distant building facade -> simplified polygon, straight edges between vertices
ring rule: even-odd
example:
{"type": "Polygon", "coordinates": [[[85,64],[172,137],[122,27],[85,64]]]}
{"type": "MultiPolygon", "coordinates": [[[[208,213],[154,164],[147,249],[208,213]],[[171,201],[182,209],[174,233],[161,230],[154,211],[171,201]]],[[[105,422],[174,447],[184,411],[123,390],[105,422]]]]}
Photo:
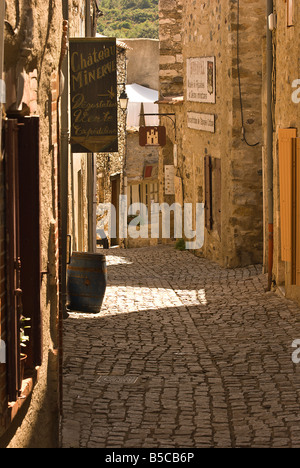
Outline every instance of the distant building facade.
{"type": "Polygon", "coordinates": [[[194,230],[196,222],[195,206],[198,202],[205,204],[205,232],[203,248],[195,252],[217,262],[227,268],[262,262],[263,250],[263,210],[262,151],[263,140],[262,123],[262,81],[263,49],[265,38],[265,3],[261,0],[238,3],[213,1],[201,4],[182,0],[166,0],[159,3],[160,33],[160,113],[170,114],[170,118],[162,117],[160,122],[167,127],[167,146],[161,149],[159,166],[160,202],[175,203],[192,203],[194,207],[194,230]],[[166,189],[166,167],[173,166],[175,181],[171,191],[166,189]]]}
{"type": "MultiPolygon", "coordinates": [[[[111,246],[118,245],[128,248],[139,247],[158,243],[157,239],[150,241],[150,224],[149,226],[149,238],[141,238],[137,232],[137,238],[132,238],[129,234],[125,238],[119,235],[119,224],[120,196],[127,196],[127,212],[133,203],[142,203],[148,207],[150,213],[152,201],[158,202],[158,169],[159,147],[141,147],[139,143],[139,131],[140,125],[151,124],[157,125],[159,120],[157,115],[150,117],[143,117],[144,113],[158,113],[158,105],[153,103],[158,100],[159,72],[159,41],[151,39],[118,39],[118,73],[119,95],[123,90],[126,83],[129,102],[127,112],[119,108],[119,153],[97,154],[97,204],[98,208],[97,215],[97,229],[98,245],[103,243],[99,240],[103,232],[107,235],[111,246]],[[109,214],[104,204],[111,204],[115,207],[116,219],[116,237],[110,238],[109,225],[109,214]]],[[[130,214],[127,219],[128,224],[135,216],[130,214]]]]}

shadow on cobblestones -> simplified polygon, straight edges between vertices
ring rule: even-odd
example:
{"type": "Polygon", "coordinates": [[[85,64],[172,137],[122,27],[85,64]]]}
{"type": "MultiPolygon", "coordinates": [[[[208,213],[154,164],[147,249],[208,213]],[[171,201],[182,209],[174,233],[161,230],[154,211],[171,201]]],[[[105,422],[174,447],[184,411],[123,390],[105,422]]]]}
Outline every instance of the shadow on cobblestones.
{"type": "Polygon", "coordinates": [[[259,266],[224,271],[216,265],[185,252],[178,252],[169,246],[156,248],[124,251],[107,251],[109,284],[102,311],[98,315],[71,313],[65,324],[64,349],[64,389],[62,438],[64,447],[151,448],[196,447],[300,447],[300,368],[291,362],[292,341],[300,336],[298,305],[273,293],[265,293],[266,279],[259,266]]]}

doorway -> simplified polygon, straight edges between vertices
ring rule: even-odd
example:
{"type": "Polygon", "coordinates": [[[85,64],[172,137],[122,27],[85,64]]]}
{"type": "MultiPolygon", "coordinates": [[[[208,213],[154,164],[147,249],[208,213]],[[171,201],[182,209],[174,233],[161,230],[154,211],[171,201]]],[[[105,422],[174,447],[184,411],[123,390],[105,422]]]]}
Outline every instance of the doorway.
{"type": "Polygon", "coordinates": [[[111,248],[113,246],[119,245],[119,240],[120,242],[119,235],[119,208],[120,186],[120,174],[115,174],[117,175],[111,176],[111,202],[115,209],[116,219],[116,231],[115,233],[116,237],[112,237],[110,241],[111,248]]]}

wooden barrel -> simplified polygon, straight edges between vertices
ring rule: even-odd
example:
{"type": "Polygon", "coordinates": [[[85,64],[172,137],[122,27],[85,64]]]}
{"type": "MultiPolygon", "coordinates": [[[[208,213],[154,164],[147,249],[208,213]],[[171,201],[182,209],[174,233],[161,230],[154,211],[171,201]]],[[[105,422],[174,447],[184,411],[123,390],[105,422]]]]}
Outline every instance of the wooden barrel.
{"type": "Polygon", "coordinates": [[[99,313],[104,299],[107,282],[107,274],[106,259],[105,255],[81,252],[73,252],[72,254],[70,263],[67,268],[67,310],[91,313],[99,313]]]}

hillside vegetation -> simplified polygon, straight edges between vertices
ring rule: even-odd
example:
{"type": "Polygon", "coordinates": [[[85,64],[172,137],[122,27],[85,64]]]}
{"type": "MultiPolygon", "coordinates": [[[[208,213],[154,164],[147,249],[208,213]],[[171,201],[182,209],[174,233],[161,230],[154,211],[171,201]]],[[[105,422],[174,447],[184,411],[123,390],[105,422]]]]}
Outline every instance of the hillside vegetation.
{"type": "Polygon", "coordinates": [[[151,38],[158,39],[158,0],[102,0],[100,7],[104,15],[98,19],[98,33],[109,37],[128,38],[151,38]]]}

